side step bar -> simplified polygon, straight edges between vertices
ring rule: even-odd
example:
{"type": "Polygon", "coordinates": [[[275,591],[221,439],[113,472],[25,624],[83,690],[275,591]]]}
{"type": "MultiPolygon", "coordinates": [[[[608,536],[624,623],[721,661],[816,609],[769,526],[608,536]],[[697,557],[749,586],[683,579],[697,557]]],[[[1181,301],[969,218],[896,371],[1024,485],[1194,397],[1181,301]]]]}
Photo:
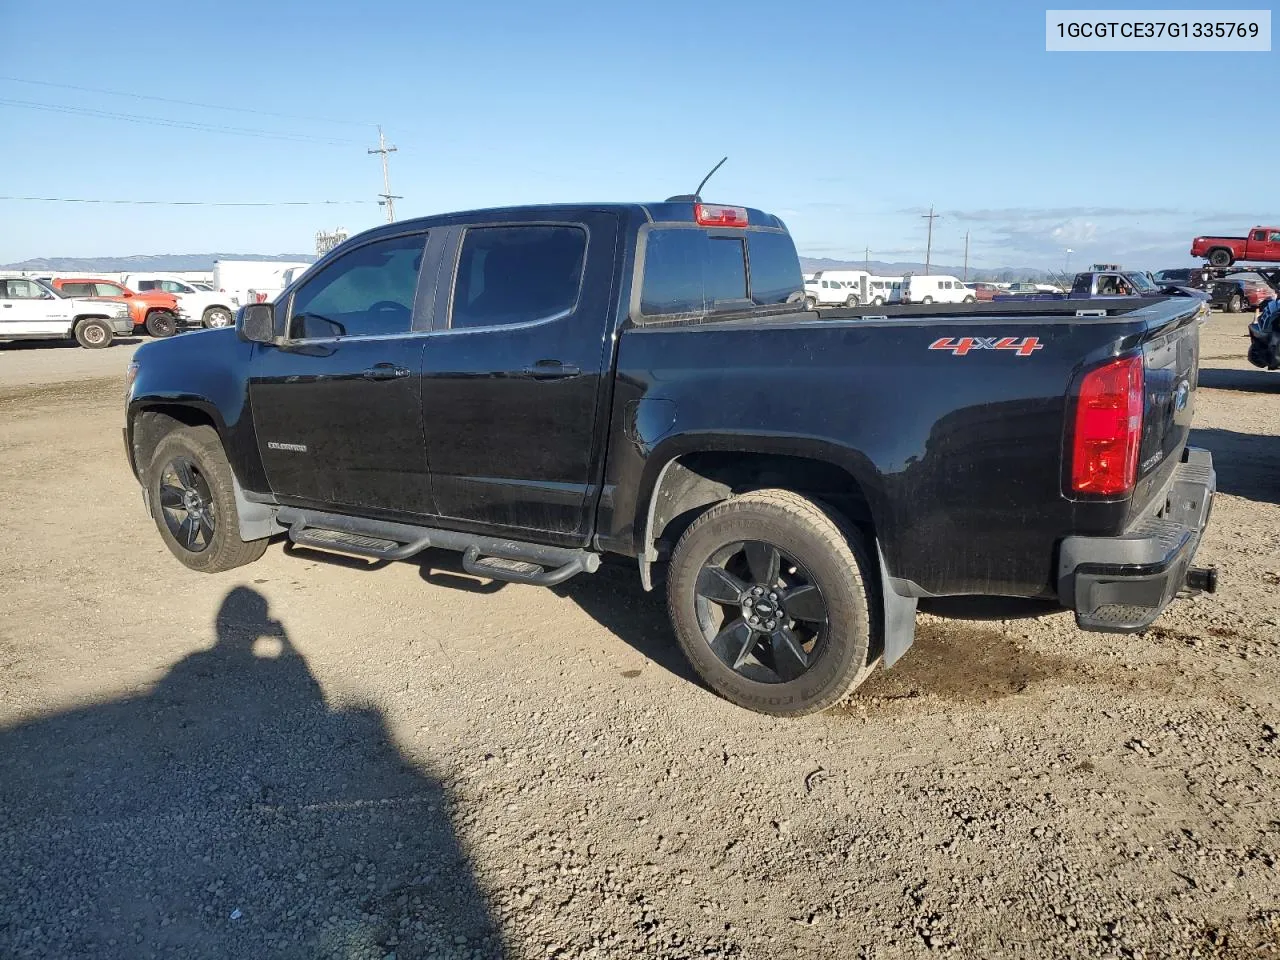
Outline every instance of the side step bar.
{"type": "Polygon", "coordinates": [[[287,528],[290,541],[301,546],[350,554],[378,560],[401,560],[433,547],[463,552],[463,568],[473,575],[491,579],[545,586],[556,585],[581,572],[594,572],[600,565],[600,555],[585,550],[558,547],[360,517],[281,506],[276,517],[277,522],[287,528]]]}

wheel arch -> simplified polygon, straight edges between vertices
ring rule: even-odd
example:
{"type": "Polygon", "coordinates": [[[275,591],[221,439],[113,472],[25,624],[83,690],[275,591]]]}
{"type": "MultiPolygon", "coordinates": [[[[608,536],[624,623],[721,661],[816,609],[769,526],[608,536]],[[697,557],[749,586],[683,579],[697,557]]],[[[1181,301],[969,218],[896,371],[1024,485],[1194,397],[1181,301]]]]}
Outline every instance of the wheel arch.
{"type": "Polygon", "coordinates": [[[877,522],[875,471],[864,456],[824,441],[776,437],[738,437],[675,438],[662,444],[646,465],[643,493],[637,503],[634,526],[637,536],[637,554],[646,588],[651,587],[651,564],[664,558],[687,527],[709,506],[750,490],[770,488],[788,489],[832,505],[851,523],[875,537],[877,522]]]}
{"type": "MultiPolygon", "coordinates": [[[[189,400],[178,402],[166,400],[142,400],[131,404],[128,417],[127,442],[130,463],[136,478],[143,484],[144,500],[147,495],[146,481],[142,473],[163,437],[178,427],[209,426],[215,430],[226,452],[228,448],[228,431],[217,408],[205,401],[189,400]]],[[[240,538],[246,542],[273,535],[284,529],[275,521],[276,505],[251,500],[246,496],[233,458],[228,456],[238,517],[240,538]]]]}

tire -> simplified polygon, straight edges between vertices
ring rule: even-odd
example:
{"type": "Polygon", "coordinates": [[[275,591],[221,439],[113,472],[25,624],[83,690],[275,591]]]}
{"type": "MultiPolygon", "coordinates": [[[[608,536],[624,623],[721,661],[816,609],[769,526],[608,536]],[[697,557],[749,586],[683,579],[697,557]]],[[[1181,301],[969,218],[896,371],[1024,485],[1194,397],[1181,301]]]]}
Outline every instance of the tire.
{"type": "Polygon", "coordinates": [[[99,318],[88,318],[78,322],[74,329],[74,337],[81,347],[92,349],[99,349],[109,347],[114,339],[114,333],[112,327],[106,320],[99,318]]]}
{"type": "Polygon", "coordinates": [[[845,308],[853,308],[859,306],[859,298],[855,295],[851,295],[845,299],[845,308]]]}
{"type": "Polygon", "coordinates": [[[878,307],[883,305],[885,301],[883,297],[877,296],[872,300],[872,305],[878,307]]]}
{"type": "Polygon", "coordinates": [[[216,307],[208,307],[204,312],[202,319],[203,325],[207,328],[219,328],[231,326],[235,320],[230,310],[224,307],[216,307]]]}
{"type": "Polygon", "coordinates": [[[963,303],[970,304],[976,302],[976,297],[971,295],[967,296],[963,299],[963,303]]]}
{"type": "Polygon", "coordinates": [[[860,536],[834,512],[792,491],[768,488],[739,496],[711,507],[688,528],[674,550],[668,572],[668,611],[678,640],[691,665],[712,690],[736,705],[774,716],[799,716],[820,711],[838,703],[870,674],[871,596],[868,584],[876,582],[860,536]],[[748,625],[749,616],[757,616],[758,631],[748,625]],[[777,560],[764,561],[769,549],[776,551],[777,560]],[[756,561],[746,560],[753,547],[756,561]],[[771,612],[775,619],[760,623],[771,612]]]}
{"type": "Polygon", "coordinates": [[[806,311],[815,311],[817,308],[817,300],[811,297],[806,297],[804,302],[806,311]]]}
{"type": "Polygon", "coordinates": [[[1233,256],[1229,249],[1218,248],[1211,251],[1208,258],[1210,265],[1217,267],[1225,267],[1230,266],[1233,261],[1233,256]]]}
{"type": "Polygon", "coordinates": [[[1234,293],[1229,298],[1225,306],[1225,311],[1229,313],[1237,313],[1242,312],[1243,306],[1243,299],[1239,293],[1234,293]]]}
{"type": "Polygon", "coordinates": [[[240,540],[232,473],[218,435],[212,427],[202,425],[175,429],[162,438],[156,448],[146,473],[147,497],[152,515],[163,540],[177,559],[190,569],[206,573],[219,573],[256,561],[265,553],[268,538],[247,542],[240,540]],[[196,494],[194,501],[184,498],[184,487],[196,494]]]}
{"type": "Polygon", "coordinates": [[[933,304],[934,300],[931,296],[925,296],[920,302],[924,305],[929,305],[933,304]]]}
{"type": "Polygon", "coordinates": [[[147,315],[145,325],[147,333],[154,338],[166,338],[174,336],[177,332],[177,316],[168,310],[156,310],[147,315]]]}

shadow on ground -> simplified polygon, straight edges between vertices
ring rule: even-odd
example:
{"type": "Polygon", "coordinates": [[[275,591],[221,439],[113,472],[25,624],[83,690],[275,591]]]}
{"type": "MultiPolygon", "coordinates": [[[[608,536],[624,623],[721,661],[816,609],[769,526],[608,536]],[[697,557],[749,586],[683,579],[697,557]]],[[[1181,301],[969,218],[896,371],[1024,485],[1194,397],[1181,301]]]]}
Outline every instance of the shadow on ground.
{"type": "MultiPolygon", "coordinates": [[[[1267,371],[1259,369],[1240,370],[1225,368],[1201,368],[1198,377],[1198,383],[1201,387],[1261,394],[1280,394],[1280,371],[1267,371]]],[[[1241,350],[1242,360],[1245,352],[1241,350]]]]}
{"type": "Polygon", "coordinates": [[[263,596],[239,586],[227,595],[218,615],[216,646],[183,659],[147,694],[49,716],[0,733],[0,956],[7,958],[361,958],[502,955],[502,939],[451,826],[448,795],[439,782],[409,765],[391,742],[376,709],[333,710],[282,625],[271,619],[263,596]]]}
{"type": "Polygon", "coordinates": [[[1280,503],[1280,436],[1238,432],[1214,428],[1192,429],[1189,444],[1209,449],[1213,455],[1218,487],[1221,492],[1263,503],[1280,503]]]}

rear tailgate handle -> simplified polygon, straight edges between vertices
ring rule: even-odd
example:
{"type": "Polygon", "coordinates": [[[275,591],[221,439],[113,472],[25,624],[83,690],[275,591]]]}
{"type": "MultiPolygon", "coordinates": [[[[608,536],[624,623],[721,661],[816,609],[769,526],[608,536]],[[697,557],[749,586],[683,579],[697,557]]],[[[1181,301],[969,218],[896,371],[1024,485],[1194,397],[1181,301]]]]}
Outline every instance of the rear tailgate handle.
{"type": "Polygon", "coordinates": [[[361,375],[364,379],[378,381],[404,378],[410,376],[410,369],[396,366],[390,363],[380,363],[363,371],[361,375]]]}
{"type": "Polygon", "coordinates": [[[536,364],[524,368],[522,374],[527,377],[543,380],[572,378],[581,375],[581,370],[578,366],[565,364],[557,360],[539,360],[536,364]]]}

